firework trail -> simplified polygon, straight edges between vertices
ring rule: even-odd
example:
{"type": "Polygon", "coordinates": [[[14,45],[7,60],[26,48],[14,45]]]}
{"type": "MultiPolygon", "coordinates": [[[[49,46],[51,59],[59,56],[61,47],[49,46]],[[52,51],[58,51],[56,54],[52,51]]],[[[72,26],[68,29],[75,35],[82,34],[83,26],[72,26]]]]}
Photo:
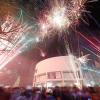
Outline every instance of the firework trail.
{"type": "Polygon", "coordinates": [[[89,49],[83,46],[82,45],[83,48],[91,53],[97,57],[100,58],[100,55],[97,55],[96,53],[89,49]]]}
{"type": "Polygon", "coordinates": [[[79,33],[86,41],[87,39],[88,43],[90,43],[92,47],[98,51],[100,54],[100,48],[94,43],[85,36],[80,32],[76,32],[79,33]]]}
{"type": "MultiPolygon", "coordinates": [[[[21,48],[20,46],[17,50],[13,51],[15,50],[11,50],[10,52],[6,57],[1,64],[0,69],[0,70],[4,67],[16,57],[20,54],[22,49],[28,44],[29,44],[31,40],[29,40],[26,42],[22,45],[21,44],[21,48]],[[13,54],[14,54],[14,55],[13,56],[13,54]],[[5,62],[5,60],[6,60],[6,61],[5,62]]],[[[15,49],[17,45],[18,47],[19,43],[18,43],[14,48],[15,49]]]]}
{"type": "Polygon", "coordinates": [[[6,45],[4,46],[2,52],[0,52],[1,53],[0,56],[0,65],[1,65],[0,69],[1,69],[12,60],[18,55],[20,54],[19,51],[18,47],[19,49],[19,47],[21,48],[25,47],[22,45],[26,44],[27,44],[27,40],[24,44],[21,43],[24,41],[24,37],[25,37],[29,34],[30,34],[31,29],[32,31],[33,26],[28,25],[28,23],[23,22],[22,12],[21,10],[18,20],[13,16],[12,16],[8,14],[5,20],[2,24],[1,26],[2,34],[0,36],[0,40],[1,44],[2,44],[6,45]],[[8,41],[7,43],[3,41],[2,40],[8,41]],[[11,46],[10,48],[9,45],[10,43],[11,45],[11,46]],[[17,54],[15,53],[18,52],[17,54]],[[22,47],[20,47],[21,45],[22,47]],[[8,50],[8,46],[9,48],[8,50]]]}

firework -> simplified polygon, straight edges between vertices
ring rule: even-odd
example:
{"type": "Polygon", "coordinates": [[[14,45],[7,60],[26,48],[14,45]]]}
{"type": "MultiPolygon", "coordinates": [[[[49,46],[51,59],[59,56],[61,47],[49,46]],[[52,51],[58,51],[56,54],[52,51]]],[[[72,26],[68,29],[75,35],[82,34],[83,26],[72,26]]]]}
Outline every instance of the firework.
{"type": "Polygon", "coordinates": [[[60,7],[56,8],[55,7],[54,11],[52,11],[51,15],[48,16],[48,20],[51,25],[55,28],[60,29],[65,27],[66,25],[68,27],[70,25],[70,21],[69,20],[65,15],[66,10],[65,7],[60,8],[60,7]]]}
{"type": "Polygon", "coordinates": [[[52,33],[53,30],[57,30],[61,31],[66,29],[74,23],[78,22],[78,20],[81,16],[81,14],[84,10],[85,12],[84,2],[85,4],[86,0],[53,0],[55,1],[50,1],[49,4],[51,6],[48,6],[48,9],[44,10],[43,15],[43,19],[41,19],[40,24],[40,29],[44,29],[40,32],[45,34],[49,33],[52,33]],[[48,13],[45,13],[46,12],[48,13]]]}
{"type": "Polygon", "coordinates": [[[86,54],[88,55],[85,55],[81,57],[80,56],[77,60],[81,63],[84,64],[88,62],[90,59],[87,57],[91,54],[86,54]]]}

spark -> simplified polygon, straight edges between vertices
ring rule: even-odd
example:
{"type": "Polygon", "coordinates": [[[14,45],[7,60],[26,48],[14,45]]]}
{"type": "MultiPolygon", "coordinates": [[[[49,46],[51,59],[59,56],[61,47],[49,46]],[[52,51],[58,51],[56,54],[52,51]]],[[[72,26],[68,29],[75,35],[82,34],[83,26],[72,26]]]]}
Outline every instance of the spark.
{"type": "Polygon", "coordinates": [[[77,60],[81,63],[85,64],[86,63],[90,60],[92,59],[88,59],[88,56],[91,54],[87,54],[83,56],[78,58],[77,60]]]}

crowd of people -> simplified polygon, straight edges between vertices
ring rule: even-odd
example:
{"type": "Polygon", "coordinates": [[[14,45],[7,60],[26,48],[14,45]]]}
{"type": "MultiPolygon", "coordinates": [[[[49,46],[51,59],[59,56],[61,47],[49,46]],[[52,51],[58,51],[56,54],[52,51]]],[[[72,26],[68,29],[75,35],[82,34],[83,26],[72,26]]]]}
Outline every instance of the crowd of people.
{"type": "Polygon", "coordinates": [[[47,88],[48,89],[44,88],[24,88],[22,87],[18,88],[20,87],[12,88],[6,88],[0,87],[0,100],[100,100],[100,88],[98,87],[83,87],[83,89],[80,89],[75,86],[71,87],[63,87],[47,88]]]}

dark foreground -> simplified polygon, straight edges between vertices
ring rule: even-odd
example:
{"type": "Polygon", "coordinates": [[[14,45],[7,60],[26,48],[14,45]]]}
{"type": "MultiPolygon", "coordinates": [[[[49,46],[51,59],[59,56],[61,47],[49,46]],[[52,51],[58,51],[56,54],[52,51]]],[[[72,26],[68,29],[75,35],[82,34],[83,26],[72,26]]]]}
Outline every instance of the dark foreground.
{"type": "Polygon", "coordinates": [[[41,89],[37,88],[28,88],[30,87],[26,88],[21,87],[19,88],[20,87],[12,88],[6,88],[0,87],[0,100],[100,100],[100,88],[98,87],[89,87],[87,88],[85,87],[81,90],[75,87],[70,88],[68,87],[64,87],[60,88],[58,87],[46,89],[44,88],[41,89]]]}

